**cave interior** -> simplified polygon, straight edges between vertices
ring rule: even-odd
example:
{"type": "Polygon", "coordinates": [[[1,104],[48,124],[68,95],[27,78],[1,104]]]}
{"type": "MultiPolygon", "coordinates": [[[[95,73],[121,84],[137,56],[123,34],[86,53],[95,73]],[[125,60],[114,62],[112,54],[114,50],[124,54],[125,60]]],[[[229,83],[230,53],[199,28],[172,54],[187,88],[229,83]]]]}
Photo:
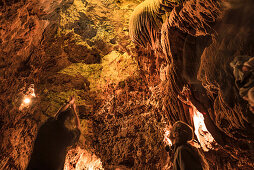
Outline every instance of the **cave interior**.
{"type": "MultiPolygon", "coordinates": [[[[0,147],[0,170],[26,169],[29,162],[38,131],[43,124],[54,115],[57,111],[71,96],[75,96],[80,122],[81,135],[75,146],[68,148],[64,166],[64,170],[101,169],[170,169],[172,165],[172,157],[164,148],[171,143],[168,137],[171,126],[177,121],[183,121],[192,127],[194,132],[193,146],[197,148],[204,154],[210,169],[242,169],[246,170],[254,168],[254,23],[254,0],[59,0],[0,0],[0,147]],[[206,118],[195,104],[187,105],[184,100],[183,91],[190,88],[193,96],[207,108],[206,118]],[[215,128],[211,128],[207,122],[207,118],[215,128]]],[[[69,128],[73,128],[71,119],[69,128]]]]}

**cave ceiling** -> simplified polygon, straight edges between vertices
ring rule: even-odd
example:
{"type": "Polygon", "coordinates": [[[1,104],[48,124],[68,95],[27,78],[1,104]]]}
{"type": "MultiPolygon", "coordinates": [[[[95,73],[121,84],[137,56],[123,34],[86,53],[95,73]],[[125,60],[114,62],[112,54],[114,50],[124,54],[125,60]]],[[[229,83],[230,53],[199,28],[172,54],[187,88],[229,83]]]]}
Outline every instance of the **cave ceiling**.
{"type": "MultiPolygon", "coordinates": [[[[0,166],[4,169],[25,169],[29,161],[38,129],[47,120],[68,100],[70,96],[75,96],[81,122],[81,137],[76,147],[69,150],[65,163],[65,169],[168,169],[171,165],[171,160],[165,149],[167,142],[167,128],[180,119],[197,129],[190,112],[180,100],[178,96],[185,85],[190,84],[197,98],[201,100],[205,106],[211,108],[208,113],[211,119],[220,132],[223,139],[205,133],[195,136],[199,142],[198,146],[205,154],[211,169],[254,169],[254,121],[253,106],[247,94],[249,89],[254,88],[254,79],[253,70],[249,71],[246,79],[244,72],[239,71],[239,65],[251,60],[254,55],[253,44],[254,16],[252,0],[185,0],[75,0],[0,0],[0,147],[0,166]]],[[[247,68],[254,68],[254,64],[250,62],[247,68]]]]}

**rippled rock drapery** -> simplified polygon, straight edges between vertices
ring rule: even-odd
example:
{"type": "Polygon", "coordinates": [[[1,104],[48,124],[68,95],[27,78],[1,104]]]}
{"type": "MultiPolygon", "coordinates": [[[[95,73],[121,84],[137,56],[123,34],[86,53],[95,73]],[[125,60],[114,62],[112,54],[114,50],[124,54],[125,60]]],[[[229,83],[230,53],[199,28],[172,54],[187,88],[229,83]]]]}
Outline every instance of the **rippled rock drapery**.
{"type": "Polygon", "coordinates": [[[217,151],[220,155],[221,162],[229,159],[221,154],[223,152],[230,156],[230,165],[214,165],[215,160],[209,158],[215,152],[206,153],[211,167],[216,166],[222,168],[231,167],[248,168],[253,167],[253,156],[252,152],[253,148],[253,126],[251,126],[253,119],[253,115],[244,101],[240,97],[232,79],[232,71],[229,64],[237,54],[253,56],[252,31],[252,24],[250,17],[253,15],[249,7],[245,8],[243,4],[248,4],[253,7],[253,2],[249,1],[239,2],[241,1],[230,1],[226,2],[214,1],[187,1],[184,5],[174,8],[168,15],[162,26],[161,33],[161,43],[168,66],[167,77],[168,98],[165,105],[167,110],[167,114],[170,119],[171,123],[177,120],[182,120],[190,123],[181,105],[178,101],[177,97],[184,83],[190,83],[200,91],[201,84],[206,88],[206,92],[202,91],[210,96],[209,100],[203,100],[202,96],[198,96],[210,110],[209,114],[215,123],[221,130],[226,146],[217,151]],[[238,165],[234,164],[238,161],[238,165]]]}
{"type": "Polygon", "coordinates": [[[230,7],[224,11],[221,22],[215,26],[217,35],[210,46],[206,49],[201,58],[201,66],[199,74],[199,78],[210,92],[214,94],[214,120],[219,127],[229,136],[232,138],[226,142],[231,143],[232,148],[228,149],[232,156],[237,158],[242,164],[246,164],[253,167],[253,114],[249,109],[248,103],[239,96],[239,91],[235,85],[232,69],[230,67],[230,62],[236,57],[240,55],[248,55],[253,56],[253,38],[250,37],[253,33],[253,12],[249,7],[254,5],[252,1],[231,1],[230,7]],[[216,72],[212,71],[213,69],[220,70],[216,72]]]}
{"type": "MultiPolygon", "coordinates": [[[[215,1],[188,1],[181,7],[174,9],[164,23],[161,32],[161,39],[163,50],[169,65],[168,73],[169,89],[170,98],[175,93],[179,94],[179,91],[182,87],[183,83],[192,83],[195,87],[198,83],[201,84],[200,80],[210,96],[210,100],[207,104],[203,99],[204,104],[214,109],[209,113],[216,125],[221,129],[226,146],[222,150],[226,151],[230,158],[230,165],[222,165],[222,168],[231,167],[244,167],[248,168],[253,167],[253,156],[252,152],[253,142],[253,128],[251,124],[253,120],[253,115],[240,97],[235,87],[229,63],[233,60],[235,56],[240,54],[253,56],[253,44],[251,39],[253,27],[249,17],[253,16],[250,8],[246,7],[242,4],[248,4],[253,7],[252,1],[228,1],[227,4],[215,1]],[[234,163],[238,161],[238,166],[234,163]]],[[[179,115],[185,115],[180,111],[175,114],[180,108],[176,109],[179,104],[176,104],[177,99],[171,101],[167,99],[168,103],[165,107],[169,109],[169,117],[174,118],[170,121],[182,120],[189,121],[179,115]]],[[[221,154],[222,161],[228,159],[221,154]]],[[[209,159],[211,165],[216,160],[209,159]]],[[[217,153],[221,152],[220,148],[217,153]]],[[[205,154],[209,157],[209,153],[205,154]]]]}

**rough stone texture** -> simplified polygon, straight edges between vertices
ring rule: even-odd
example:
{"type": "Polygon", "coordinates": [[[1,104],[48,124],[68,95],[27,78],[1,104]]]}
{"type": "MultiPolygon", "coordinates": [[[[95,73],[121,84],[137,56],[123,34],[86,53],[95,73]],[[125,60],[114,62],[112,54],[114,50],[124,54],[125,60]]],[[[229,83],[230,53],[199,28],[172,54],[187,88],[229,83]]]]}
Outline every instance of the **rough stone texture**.
{"type": "MultiPolygon", "coordinates": [[[[210,96],[210,101],[207,105],[212,105],[213,111],[209,113],[215,123],[224,133],[224,139],[227,145],[223,149],[230,157],[231,166],[241,168],[245,167],[249,168],[253,167],[253,156],[252,152],[253,148],[253,126],[250,125],[253,121],[253,115],[248,109],[247,103],[241,99],[234,84],[234,79],[229,64],[236,55],[248,55],[253,56],[253,39],[251,38],[253,27],[252,22],[250,18],[253,14],[249,7],[243,7],[243,3],[253,7],[253,2],[249,1],[239,2],[241,1],[230,1],[222,3],[215,1],[188,1],[183,7],[172,11],[162,28],[162,45],[169,63],[175,67],[176,73],[175,80],[176,86],[181,88],[181,83],[186,81],[194,84],[194,86],[201,85],[197,78],[202,81],[202,85],[206,88],[207,92],[210,96]],[[192,73],[185,70],[197,70],[192,73]],[[234,165],[236,160],[238,165],[234,165]],[[206,15],[201,15],[203,13],[206,15]]],[[[220,159],[226,159],[222,154],[220,159]]],[[[209,158],[209,151],[206,156],[209,158]]],[[[223,169],[227,167],[222,166],[223,169]]]]}
{"type": "MultiPolygon", "coordinates": [[[[77,0],[73,1],[49,1],[0,1],[1,9],[0,20],[1,26],[0,30],[1,40],[0,77],[1,85],[0,89],[1,93],[0,103],[1,137],[1,166],[5,169],[24,169],[28,163],[34,139],[35,139],[38,127],[51,116],[55,113],[58,108],[72,95],[76,95],[77,103],[79,106],[83,134],[80,145],[84,147],[90,134],[89,129],[89,120],[85,119],[89,115],[94,113],[99,106],[101,99],[105,97],[96,93],[100,91],[104,89],[91,89],[91,75],[97,75],[94,68],[102,68],[109,65],[101,65],[102,59],[106,55],[113,50],[120,54],[115,57],[122,59],[116,61],[123,64],[120,66],[125,66],[117,76],[124,77],[122,80],[129,76],[128,68],[127,64],[133,63],[127,53],[126,46],[130,44],[130,40],[128,40],[128,17],[133,9],[137,2],[129,1],[128,4],[122,2],[108,1],[81,1],[77,0]],[[19,110],[19,107],[30,84],[34,84],[36,97],[33,100],[30,107],[19,110]],[[91,69],[87,71],[90,74],[79,74],[83,71],[78,67],[74,67],[75,71],[70,74],[61,73],[61,70],[76,63],[82,64],[91,69]],[[101,66],[96,67],[96,63],[101,66]],[[128,58],[128,62],[124,62],[128,58]],[[114,14],[112,18],[112,11],[114,14]]],[[[104,69],[109,73],[108,78],[114,77],[113,73],[118,73],[118,70],[114,70],[104,69]]],[[[93,148],[85,147],[88,150],[93,148]]]]}
{"type": "Polygon", "coordinates": [[[253,56],[252,32],[253,28],[251,20],[249,17],[253,16],[252,12],[249,7],[244,8],[242,4],[248,4],[253,7],[253,2],[249,1],[239,2],[241,1],[196,1],[192,1],[187,1],[181,6],[174,8],[172,12],[168,12],[161,30],[161,43],[165,56],[155,53],[157,59],[165,57],[166,62],[157,63],[156,69],[163,67],[168,64],[166,73],[167,81],[165,89],[166,93],[166,99],[164,104],[167,116],[172,123],[179,119],[190,123],[188,116],[188,111],[184,110],[180,102],[178,101],[177,96],[185,83],[191,83],[194,89],[203,93],[207,93],[211,99],[203,100],[202,96],[198,96],[204,104],[213,109],[209,114],[215,123],[221,130],[227,146],[216,151],[220,155],[218,159],[230,161],[230,165],[213,164],[214,160],[209,157],[215,152],[206,153],[207,158],[212,168],[221,168],[223,169],[232,167],[245,168],[249,168],[253,167],[253,156],[252,152],[253,148],[253,125],[253,115],[244,101],[240,97],[237,90],[234,85],[234,81],[229,64],[236,55],[248,55],[253,56]],[[206,92],[200,88],[202,85],[206,88],[206,92]]]}
{"type": "Polygon", "coordinates": [[[141,89],[135,89],[131,90],[125,89],[119,89],[117,93],[112,97],[110,103],[105,103],[104,107],[96,119],[95,130],[94,128],[96,141],[94,144],[95,149],[99,155],[105,168],[110,168],[113,166],[123,166],[127,168],[142,169],[161,169],[166,163],[167,154],[164,148],[163,139],[163,127],[165,127],[165,123],[162,116],[160,114],[159,104],[155,105],[159,108],[153,110],[154,106],[150,103],[154,102],[159,102],[159,96],[143,96],[147,94],[141,89]],[[108,144],[105,149],[104,144],[108,144]],[[150,98],[150,101],[149,101],[145,98],[150,98]],[[157,101],[155,101],[156,97],[157,97],[157,101]],[[106,120],[104,117],[106,114],[106,120]]]}
{"type": "Polygon", "coordinates": [[[77,148],[71,149],[66,160],[66,167],[70,169],[77,168],[102,167],[106,169],[120,168],[125,169],[163,169],[170,165],[168,156],[164,149],[163,136],[166,125],[171,124],[177,120],[182,120],[191,124],[190,116],[177,97],[184,83],[188,80],[198,82],[196,75],[201,61],[199,77],[207,87],[207,92],[212,93],[211,102],[217,112],[210,113],[217,126],[227,134],[227,146],[205,153],[209,163],[212,169],[253,169],[253,153],[249,150],[253,145],[253,127],[250,126],[251,114],[247,109],[247,103],[240,98],[232,82],[232,74],[228,64],[236,54],[244,54],[253,55],[252,22],[253,14],[249,8],[236,14],[233,12],[243,8],[241,3],[234,1],[234,10],[223,13],[222,6],[213,0],[190,0],[171,12],[162,29],[162,36],[164,52],[154,55],[153,51],[145,51],[133,45],[128,36],[128,19],[134,9],[141,1],[127,0],[69,0],[65,1],[57,0],[38,0],[32,1],[26,0],[0,0],[0,138],[0,167],[4,169],[25,169],[29,159],[38,128],[44,122],[72,95],[76,96],[81,120],[82,134],[77,148]],[[32,99],[31,106],[19,111],[23,98],[31,84],[34,84],[36,97],[32,99]],[[193,55],[191,61],[194,67],[187,67],[184,58],[188,54],[193,55]],[[197,46],[201,47],[196,52],[191,51],[197,46]],[[90,164],[86,166],[84,162],[101,162],[90,164]],[[232,13],[237,23],[229,17],[232,13]],[[189,73],[186,69],[195,70],[189,73]],[[230,29],[224,30],[228,25],[230,29]]]}
{"type": "Polygon", "coordinates": [[[207,0],[200,0],[198,1],[194,0],[190,0],[185,3],[183,7],[179,6],[181,7],[174,8],[169,17],[169,23],[170,27],[175,27],[188,34],[198,36],[205,35],[212,32],[212,28],[216,21],[220,15],[221,11],[220,9],[221,3],[221,1],[207,0]]]}
{"type": "Polygon", "coordinates": [[[217,124],[224,132],[236,141],[231,140],[227,142],[232,144],[234,149],[228,149],[231,154],[239,160],[242,164],[246,164],[253,167],[253,126],[254,116],[248,108],[248,104],[239,96],[239,92],[234,83],[234,79],[232,75],[232,70],[229,64],[236,56],[243,55],[248,55],[253,56],[253,38],[250,37],[253,35],[253,17],[254,13],[249,7],[254,5],[252,1],[231,1],[231,8],[226,8],[220,23],[216,24],[215,29],[218,36],[215,36],[212,45],[207,48],[203,54],[201,60],[202,63],[199,76],[205,86],[207,87],[208,91],[212,92],[215,98],[214,101],[214,107],[215,111],[214,116],[214,120],[217,124]],[[211,72],[211,70],[216,68],[217,72],[211,72]],[[238,147],[238,151],[233,151],[238,147]],[[223,28],[227,27],[227,29],[223,28]]]}

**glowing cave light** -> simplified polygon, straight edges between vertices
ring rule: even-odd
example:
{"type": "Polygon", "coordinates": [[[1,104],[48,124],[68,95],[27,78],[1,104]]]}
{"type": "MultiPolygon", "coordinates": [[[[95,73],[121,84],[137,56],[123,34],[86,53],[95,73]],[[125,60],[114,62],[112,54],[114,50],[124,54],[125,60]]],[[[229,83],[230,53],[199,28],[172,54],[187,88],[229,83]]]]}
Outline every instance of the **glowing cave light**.
{"type": "Polygon", "coordinates": [[[204,120],[203,114],[201,113],[194,107],[193,110],[193,119],[195,131],[195,133],[201,146],[204,151],[209,151],[210,149],[214,149],[212,145],[215,141],[211,134],[208,131],[205,125],[204,120]]]}
{"type": "Polygon", "coordinates": [[[84,149],[81,149],[79,146],[68,151],[65,161],[65,163],[64,170],[104,170],[102,167],[102,163],[100,159],[94,154],[84,149]]]}
{"type": "Polygon", "coordinates": [[[28,98],[25,98],[24,101],[25,104],[28,104],[32,101],[28,98]]]}
{"type": "Polygon", "coordinates": [[[24,96],[22,97],[24,97],[21,104],[19,108],[19,110],[24,110],[22,109],[27,108],[29,107],[31,103],[31,99],[36,97],[34,90],[34,84],[31,84],[28,88],[26,92],[23,92],[24,96]]]}
{"type": "Polygon", "coordinates": [[[167,145],[172,146],[172,143],[170,139],[169,138],[170,131],[169,128],[165,128],[164,131],[165,132],[164,135],[164,141],[167,145]]]}

